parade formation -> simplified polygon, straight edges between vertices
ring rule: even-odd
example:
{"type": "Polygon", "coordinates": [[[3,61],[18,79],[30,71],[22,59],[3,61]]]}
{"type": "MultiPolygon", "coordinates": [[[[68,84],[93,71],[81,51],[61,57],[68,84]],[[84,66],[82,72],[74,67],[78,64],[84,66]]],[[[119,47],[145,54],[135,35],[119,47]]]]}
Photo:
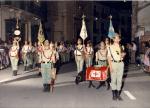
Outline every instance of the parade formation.
{"type": "MultiPolygon", "coordinates": [[[[9,56],[11,64],[12,70],[12,75],[16,77],[19,70],[18,69],[18,64],[23,63],[24,67],[24,71],[28,71],[37,68],[39,73],[42,77],[43,85],[43,92],[53,92],[53,91],[55,84],[55,80],[57,80],[57,73],[59,72],[59,68],[64,64],[69,62],[73,59],[74,59],[76,63],[77,71],[75,81],[76,85],[83,81],[88,81],[89,83],[89,88],[93,87],[94,88],[98,89],[103,85],[107,84],[107,90],[111,87],[112,91],[112,99],[121,101],[123,100],[121,96],[123,72],[124,72],[124,57],[126,56],[125,47],[126,46],[121,45],[121,35],[117,33],[115,33],[114,29],[112,27],[112,23],[110,22],[109,32],[108,37],[104,39],[106,40],[101,40],[97,46],[97,48],[93,46],[93,44],[91,40],[85,40],[87,37],[87,33],[84,18],[86,17],[84,16],[83,16],[81,32],[80,33],[80,37],[82,37],[77,40],[77,44],[67,43],[62,42],[64,41],[58,42],[54,42],[47,40],[43,37],[43,35],[41,27],[39,28],[39,32],[38,41],[33,45],[32,46],[32,42],[25,41],[23,46],[20,46],[19,43],[22,39],[18,37],[13,38],[13,43],[10,49],[9,50],[9,56]],[[96,87],[93,83],[93,81],[98,81],[99,85],[96,87]]],[[[136,49],[134,45],[134,50],[131,56],[132,56],[133,59],[130,60],[133,62],[135,62],[135,52],[136,49]]]]}

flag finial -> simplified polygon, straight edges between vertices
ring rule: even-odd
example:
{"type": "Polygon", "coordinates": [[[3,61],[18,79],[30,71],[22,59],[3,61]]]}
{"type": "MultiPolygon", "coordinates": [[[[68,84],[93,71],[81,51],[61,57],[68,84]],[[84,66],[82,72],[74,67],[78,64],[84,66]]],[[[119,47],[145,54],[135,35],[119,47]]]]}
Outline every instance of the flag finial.
{"type": "Polygon", "coordinates": [[[82,18],[82,19],[86,19],[84,18],[86,17],[83,13],[82,18]]]}
{"type": "Polygon", "coordinates": [[[109,18],[112,19],[112,15],[110,15],[109,18]]]}

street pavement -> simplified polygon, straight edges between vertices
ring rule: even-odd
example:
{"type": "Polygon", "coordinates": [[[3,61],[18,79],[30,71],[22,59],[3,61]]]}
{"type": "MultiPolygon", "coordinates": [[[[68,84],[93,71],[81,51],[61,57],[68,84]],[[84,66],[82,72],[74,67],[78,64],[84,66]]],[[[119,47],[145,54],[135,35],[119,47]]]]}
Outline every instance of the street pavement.
{"type": "MultiPolygon", "coordinates": [[[[145,73],[138,67],[134,65],[128,65],[130,66],[125,68],[126,70],[124,76],[124,84],[122,94],[123,101],[113,101],[112,98],[111,90],[107,90],[107,86],[103,86],[99,89],[98,90],[94,88],[88,88],[88,82],[83,82],[78,85],[75,85],[74,81],[77,74],[76,70],[76,66],[75,63],[70,63],[62,66],[57,76],[56,84],[53,93],[46,93],[42,92],[43,87],[42,86],[42,81],[41,77],[37,76],[38,73],[37,70],[33,70],[29,72],[24,72],[23,70],[23,66],[19,66],[19,75],[15,77],[13,77],[11,72],[11,68],[3,69],[5,70],[0,70],[0,108],[150,108],[150,75],[146,73],[145,73]]],[[[99,83],[95,82],[94,82],[95,85],[99,83]]]]}

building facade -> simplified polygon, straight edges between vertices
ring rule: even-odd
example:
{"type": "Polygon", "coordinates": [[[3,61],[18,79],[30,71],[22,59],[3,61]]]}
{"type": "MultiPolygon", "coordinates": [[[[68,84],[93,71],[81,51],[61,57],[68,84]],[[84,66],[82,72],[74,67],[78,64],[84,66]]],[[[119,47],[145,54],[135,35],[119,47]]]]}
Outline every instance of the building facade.
{"type": "Polygon", "coordinates": [[[21,36],[23,42],[25,40],[32,41],[36,41],[35,39],[37,36],[39,24],[39,21],[44,21],[46,20],[43,13],[45,12],[45,8],[43,8],[43,4],[42,2],[32,1],[16,1],[18,2],[11,0],[13,1],[1,1],[0,4],[0,37],[3,41],[7,41],[11,40],[14,36],[14,31],[16,28],[17,18],[18,20],[19,28],[21,32],[21,36]]]}

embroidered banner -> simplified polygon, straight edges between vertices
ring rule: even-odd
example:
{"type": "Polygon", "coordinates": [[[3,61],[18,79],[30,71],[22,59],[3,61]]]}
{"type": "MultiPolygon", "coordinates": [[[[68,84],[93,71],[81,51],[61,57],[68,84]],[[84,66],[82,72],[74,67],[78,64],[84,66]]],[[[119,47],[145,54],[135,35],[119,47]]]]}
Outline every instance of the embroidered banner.
{"type": "Polygon", "coordinates": [[[88,67],[86,70],[86,80],[92,80],[99,81],[103,81],[107,80],[107,75],[108,67],[88,67]]]}

